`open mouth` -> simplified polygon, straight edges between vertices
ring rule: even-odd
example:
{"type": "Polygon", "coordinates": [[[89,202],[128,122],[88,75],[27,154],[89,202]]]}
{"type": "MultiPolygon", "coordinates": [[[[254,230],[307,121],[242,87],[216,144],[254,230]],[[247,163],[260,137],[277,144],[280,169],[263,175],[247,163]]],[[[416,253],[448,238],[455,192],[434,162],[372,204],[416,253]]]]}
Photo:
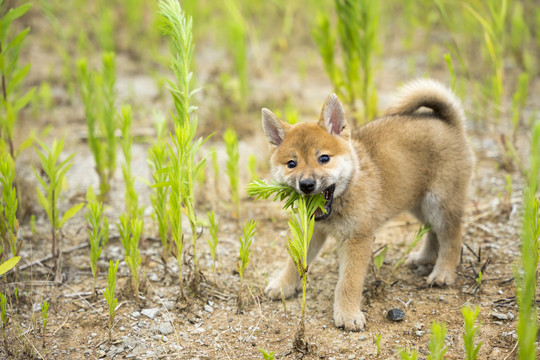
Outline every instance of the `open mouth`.
{"type": "Polygon", "coordinates": [[[335,184],[333,184],[324,191],[323,194],[326,201],[325,205],[324,206],[325,212],[323,212],[320,208],[314,213],[315,219],[315,221],[323,220],[329,217],[332,209],[332,205],[334,192],[335,188],[335,184]]]}

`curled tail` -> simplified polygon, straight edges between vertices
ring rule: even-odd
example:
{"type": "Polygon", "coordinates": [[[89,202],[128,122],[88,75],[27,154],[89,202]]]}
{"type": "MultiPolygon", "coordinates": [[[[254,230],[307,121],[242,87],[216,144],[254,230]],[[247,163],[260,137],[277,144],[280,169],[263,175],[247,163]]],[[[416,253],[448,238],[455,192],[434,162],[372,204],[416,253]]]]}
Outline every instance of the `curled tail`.
{"type": "Polygon", "coordinates": [[[410,82],[403,86],[399,92],[397,99],[394,103],[385,113],[387,116],[396,115],[412,115],[423,106],[432,110],[434,114],[442,120],[450,125],[458,128],[462,128],[465,121],[465,117],[463,109],[459,100],[453,93],[453,92],[439,82],[429,79],[418,79],[410,82]]]}

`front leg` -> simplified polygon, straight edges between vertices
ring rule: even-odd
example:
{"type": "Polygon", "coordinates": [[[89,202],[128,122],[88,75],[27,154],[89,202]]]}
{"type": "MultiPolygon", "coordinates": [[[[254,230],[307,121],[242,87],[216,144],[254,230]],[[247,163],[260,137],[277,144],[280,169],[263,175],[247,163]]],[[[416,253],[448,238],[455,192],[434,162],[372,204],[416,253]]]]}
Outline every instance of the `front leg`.
{"type": "MultiPolygon", "coordinates": [[[[301,279],[298,273],[296,266],[290,257],[288,257],[287,264],[278,277],[270,281],[270,282],[265,289],[265,293],[269,298],[274,300],[281,299],[282,288],[285,299],[294,295],[301,286],[301,279]]],[[[313,234],[308,251],[308,267],[316,257],[323,245],[327,237],[327,236],[324,232],[315,230],[313,234]]]]}
{"type": "Polygon", "coordinates": [[[367,237],[362,239],[349,239],[343,242],[338,251],[339,257],[339,279],[335,290],[334,313],[334,317],[335,325],[351,331],[358,331],[363,329],[366,323],[365,316],[361,310],[361,305],[364,279],[371,257],[371,237],[367,237]]]}

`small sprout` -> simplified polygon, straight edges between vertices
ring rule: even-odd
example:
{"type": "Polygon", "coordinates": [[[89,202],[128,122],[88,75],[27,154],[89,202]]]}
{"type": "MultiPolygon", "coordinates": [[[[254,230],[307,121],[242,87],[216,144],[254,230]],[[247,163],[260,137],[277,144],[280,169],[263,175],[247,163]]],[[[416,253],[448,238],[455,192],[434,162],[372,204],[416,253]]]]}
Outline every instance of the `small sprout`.
{"type": "Polygon", "coordinates": [[[408,348],[403,348],[399,350],[399,354],[402,360],[417,360],[418,358],[418,353],[416,350],[406,349],[408,348]]]}
{"type": "Polygon", "coordinates": [[[93,199],[88,201],[87,208],[86,218],[88,226],[88,233],[90,245],[90,265],[93,277],[93,285],[92,292],[95,291],[98,268],[97,263],[102,251],[102,244],[106,242],[106,238],[108,238],[108,222],[103,214],[103,203],[95,201],[95,196],[92,196],[93,192],[91,188],[89,190],[89,195],[87,195],[87,199],[93,199]]]}
{"type": "Polygon", "coordinates": [[[210,252],[213,262],[212,269],[215,273],[216,270],[217,256],[218,234],[219,222],[216,222],[215,215],[213,211],[209,211],[207,214],[209,222],[209,230],[210,236],[207,240],[208,244],[210,247],[210,252]]]}
{"type": "Polygon", "coordinates": [[[17,216],[18,201],[16,189],[14,185],[15,179],[15,163],[12,158],[8,153],[3,153],[0,159],[0,182],[2,189],[1,193],[2,197],[0,200],[0,210],[2,235],[4,235],[10,248],[11,256],[16,256],[20,253],[21,240],[18,239],[19,224],[16,214],[17,216]]]}
{"type": "Polygon", "coordinates": [[[125,161],[122,165],[122,170],[125,186],[125,210],[129,217],[134,218],[142,217],[142,208],[139,208],[139,203],[138,194],[135,188],[135,179],[132,173],[131,163],[132,159],[132,147],[133,137],[131,133],[132,115],[132,110],[130,106],[123,106],[121,109],[121,121],[120,125],[122,137],[120,145],[124,156],[125,161]]]}
{"type": "Polygon", "coordinates": [[[49,305],[47,301],[45,299],[41,304],[42,322],[42,335],[45,336],[46,328],[48,321],[48,313],[49,305]]]}
{"type": "Polygon", "coordinates": [[[239,191],[239,166],[238,168],[239,159],[238,140],[236,132],[232,129],[227,129],[224,134],[223,137],[225,144],[227,156],[226,167],[226,173],[229,179],[231,194],[232,201],[235,206],[235,212],[233,215],[237,220],[239,217],[240,204],[239,191]]]}
{"type": "Polygon", "coordinates": [[[477,285],[480,286],[482,285],[482,271],[479,271],[477,276],[476,281],[477,285]]]}
{"type": "Polygon", "coordinates": [[[240,278],[240,287],[238,291],[238,311],[240,311],[242,307],[242,292],[244,276],[244,272],[247,267],[249,263],[250,249],[252,242],[256,233],[256,221],[248,220],[242,228],[243,232],[243,236],[239,236],[240,248],[239,250],[240,260],[237,264],[237,268],[240,278]]]}
{"type": "Polygon", "coordinates": [[[376,268],[376,273],[379,274],[380,269],[385,260],[385,256],[388,250],[388,246],[385,245],[381,251],[374,257],[373,261],[376,268]]]}
{"type": "Polygon", "coordinates": [[[109,338],[109,342],[112,342],[112,330],[114,323],[114,319],[116,315],[116,307],[118,303],[118,299],[115,297],[116,277],[119,264],[117,260],[115,265],[111,259],[108,274],[108,287],[104,290],[103,295],[109,307],[108,330],[109,338]]]}
{"type": "Polygon", "coordinates": [[[125,251],[125,261],[130,270],[131,276],[131,284],[136,296],[138,298],[140,281],[139,278],[141,259],[138,247],[143,228],[143,221],[139,219],[131,219],[124,214],[121,214],[117,226],[120,235],[120,239],[125,251]]]}
{"type": "Polygon", "coordinates": [[[381,352],[381,343],[380,345],[382,335],[381,334],[377,334],[375,335],[376,349],[376,356],[379,356],[381,352]]]}
{"type": "Polygon", "coordinates": [[[0,294],[0,312],[2,331],[5,348],[8,349],[8,345],[7,332],[6,332],[9,320],[7,316],[7,298],[5,294],[1,293],[0,294]]]}
{"type": "Polygon", "coordinates": [[[463,336],[466,358],[468,360],[477,360],[477,355],[481,346],[482,342],[479,342],[475,347],[474,342],[481,326],[473,327],[476,320],[480,311],[480,308],[471,309],[470,304],[461,309],[464,319],[464,332],[463,336]]]}
{"type": "Polygon", "coordinates": [[[447,349],[445,345],[446,327],[444,323],[433,322],[431,328],[431,334],[428,346],[430,353],[427,357],[428,360],[443,360],[447,349]]]}
{"type": "Polygon", "coordinates": [[[262,353],[264,360],[274,360],[275,356],[275,352],[268,352],[265,350],[261,348],[258,348],[258,350],[262,353]]]}
{"type": "Polygon", "coordinates": [[[149,149],[149,159],[154,171],[152,176],[153,178],[153,191],[150,198],[154,212],[158,225],[158,230],[162,246],[162,256],[164,263],[168,259],[171,248],[169,237],[170,226],[167,214],[167,206],[169,186],[167,183],[167,174],[166,170],[167,164],[167,153],[166,146],[164,141],[159,141],[149,149]]]}

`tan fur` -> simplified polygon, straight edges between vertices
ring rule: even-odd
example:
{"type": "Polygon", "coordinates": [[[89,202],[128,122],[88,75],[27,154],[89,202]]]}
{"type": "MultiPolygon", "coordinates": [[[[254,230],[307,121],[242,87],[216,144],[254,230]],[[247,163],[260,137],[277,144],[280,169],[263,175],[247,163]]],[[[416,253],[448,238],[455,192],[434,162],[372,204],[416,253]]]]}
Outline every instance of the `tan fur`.
{"type": "MultiPolygon", "coordinates": [[[[371,247],[375,232],[389,220],[404,211],[411,211],[421,222],[431,224],[431,229],[420,250],[410,255],[408,263],[412,265],[436,264],[427,280],[428,284],[445,285],[452,284],[455,280],[461,245],[462,220],[468,184],[472,173],[473,155],[463,130],[464,116],[460,103],[449,90],[433,80],[419,80],[405,86],[394,105],[387,112],[385,116],[351,132],[346,120],[342,105],[334,94],[327,99],[318,122],[306,122],[292,126],[282,122],[267,109],[263,109],[263,128],[271,145],[271,163],[274,176],[302,193],[300,182],[310,179],[316,182],[314,193],[322,192],[332,184],[336,185],[331,212],[328,218],[316,222],[314,235],[309,250],[309,261],[313,260],[329,235],[337,238],[340,268],[334,303],[334,319],[336,326],[351,330],[362,330],[365,325],[365,317],[360,308],[364,277],[371,258],[371,247]],[[321,163],[317,160],[323,154],[331,157],[328,163],[321,163]],[[289,168],[287,163],[293,159],[297,167],[289,168]]],[[[279,277],[271,281],[265,291],[271,299],[280,299],[282,287],[286,297],[294,295],[300,285],[299,278],[294,265],[290,261],[279,277]]]]}

